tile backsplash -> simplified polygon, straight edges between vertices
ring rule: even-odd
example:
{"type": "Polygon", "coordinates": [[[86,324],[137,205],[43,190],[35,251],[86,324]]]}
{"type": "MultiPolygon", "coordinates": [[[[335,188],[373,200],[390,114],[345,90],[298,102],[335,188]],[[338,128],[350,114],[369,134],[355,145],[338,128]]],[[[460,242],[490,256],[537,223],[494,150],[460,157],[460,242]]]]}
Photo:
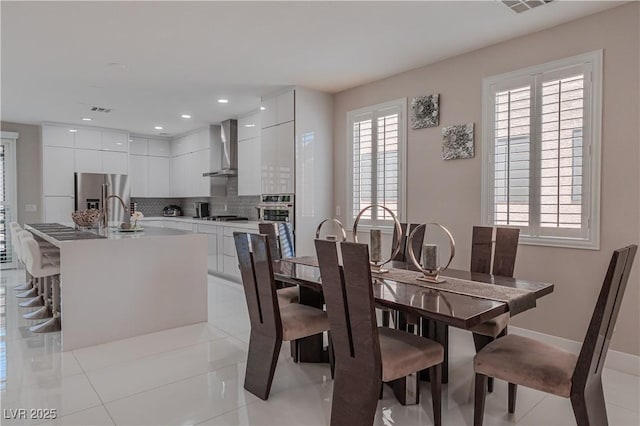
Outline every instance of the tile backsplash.
{"type": "Polygon", "coordinates": [[[131,201],[137,203],[137,209],[147,217],[162,216],[162,209],[168,205],[177,205],[182,208],[184,216],[191,217],[195,216],[195,211],[193,207],[193,203],[198,201],[205,202],[209,202],[210,215],[234,215],[247,217],[251,220],[258,220],[258,211],[255,206],[260,202],[260,196],[238,196],[238,181],[237,177],[228,177],[226,185],[226,196],[214,196],[207,198],[138,198],[132,197],[131,201]]]}

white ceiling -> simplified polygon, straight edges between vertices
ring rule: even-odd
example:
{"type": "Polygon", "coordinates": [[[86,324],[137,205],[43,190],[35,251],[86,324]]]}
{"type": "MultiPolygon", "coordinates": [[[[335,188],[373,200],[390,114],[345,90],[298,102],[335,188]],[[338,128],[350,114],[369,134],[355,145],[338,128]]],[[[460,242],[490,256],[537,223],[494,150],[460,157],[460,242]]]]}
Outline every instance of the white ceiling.
{"type": "Polygon", "coordinates": [[[1,120],[31,123],[49,121],[82,124],[81,117],[93,117],[91,125],[124,129],[135,133],[157,134],[154,125],[162,125],[165,132],[173,135],[238,115],[258,107],[260,96],[289,85],[300,85],[333,93],[511,38],[546,28],[615,6],[621,2],[557,0],[551,4],[517,15],[497,1],[443,2],[99,2],[1,2],[1,120]],[[89,113],[92,105],[113,108],[110,114],[89,113]],[[215,101],[222,96],[231,102],[223,106],[215,101]],[[192,114],[191,120],[180,119],[182,113],[192,114]]]}

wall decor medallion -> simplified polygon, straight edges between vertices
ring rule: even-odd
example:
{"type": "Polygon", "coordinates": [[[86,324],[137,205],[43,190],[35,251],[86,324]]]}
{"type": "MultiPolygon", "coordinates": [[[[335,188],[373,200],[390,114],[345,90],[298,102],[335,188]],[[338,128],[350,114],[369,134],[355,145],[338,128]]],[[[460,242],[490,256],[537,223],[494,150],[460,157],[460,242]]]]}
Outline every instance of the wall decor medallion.
{"type": "Polygon", "coordinates": [[[474,123],[448,126],[442,128],[442,134],[443,138],[442,151],[443,160],[448,160],[469,158],[473,158],[475,154],[474,149],[474,123]]]}
{"type": "Polygon", "coordinates": [[[431,95],[414,97],[411,102],[411,125],[413,129],[425,128],[438,126],[439,122],[439,94],[433,94],[431,95]]]}

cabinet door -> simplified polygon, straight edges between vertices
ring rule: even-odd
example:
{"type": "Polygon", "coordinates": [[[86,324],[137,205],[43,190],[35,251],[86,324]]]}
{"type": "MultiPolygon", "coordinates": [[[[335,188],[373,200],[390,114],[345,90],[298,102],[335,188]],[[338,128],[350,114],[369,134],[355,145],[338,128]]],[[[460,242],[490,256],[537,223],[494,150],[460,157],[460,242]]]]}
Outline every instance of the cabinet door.
{"type": "Polygon", "coordinates": [[[194,153],[196,160],[194,172],[196,172],[194,177],[195,181],[194,188],[196,188],[197,196],[209,197],[211,194],[211,178],[203,176],[203,174],[211,171],[210,158],[210,150],[206,149],[194,153]]]}
{"type": "Polygon", "coordinates": [[[45,146],[43,149],[43,191],[45,196],[74,196],[74,149],[59,147],[45,146]]]}
{"type": "Polygon", "coordinates": [[[294,122],[292,121],[277,126],[278,132],[277,145],[278,143],[277,154],[278,165],[277,168],[277,193],[295,193],[294,179],[295,171],[294,165],[295,163],[295,145],[294,122]]]}
{"type": "Polygon", "coordinates": [[[262,188],[261,163],[261,154],[260,137],[255,137],[238,142],[238,195],[242,196],[251,195],[260,195],[262,188]]]}
{"type": "Polygon", "coordinates": [[[218,264],[218,243],[219,227],[215,226],[197,224],[197,232],[207,234],[208,242],[208,270],[211,272],[217,272],[219,267],[218,264]]]}
{"type": "Polygon", "coordinates": [[[170,157],[171,153],[170,148],[170,141],[161,139],[156,139],[148,138],[148,154],[151,156],[170,157]]]}
{"type": "Polygon", "coordinates": [[[188,154],[182,155],[172,158],[171,178],[172,182],[172,188],[171,195],[175,197],[187,197],[188,171],[187,167],[188,163],[188,154]]]}
{"type": "Polygon", "coordinates": [[[148,197],[169,197],[170,195],[171,182],[170,163],[170,158],[166,157],[158,157],[148,156],[148,197]]]}
{"type": "Polygon", "coordinates": [[[261,125],[259,112],[251,115],[238,119],[238,140],[240,141],[252,138],[258,137],[260,133],[261,125]]]}
{"type": "Polygon", "coordinates": [[[149,197],[149,157],[144,155],[130,155],[129,160],[129,165],[130,169],[129,172],[130,192],[132,197],[149,197]]]}
{"type": "Polygon", "coordinates": [[[269,127],[273,126],[277,124],[277,97],[271,97],[273,98],[263,99],[261,106],[261,125],[263,129],[269,127]]]}
{"type": "Polygon", "coordinates": [[[103,173],[112,174],[128,174],[128,154],[123,152],[103,151],[103,173]]]}
{"type": "Polygon", "coordinates": [[[75,133],[68,131],[72,129],[71,127],[65,127],[48,125],[44,125],[42,129],[42,140],[44,146],[52,146],[72,148],[74,147],[75,133]]]}
{"type": "Polygon", "coordinates": [[[88,129],[79,129],[75,134],[75,147],[81,149],[102,150],[102,133],[100,130],[88,129]]]}
{"type": "Polygon", "coordinates": [[[147,138],[131,137],[129,144],[129,153],[135,155],[149,155],[148,148],[149,142],[147,138]]]}
{"type": "Polygon", "coordinates": [[[262,130],[261,143],[261,170],[262,192],[264,194],[272,194],[276,192],[276,175],[278,164],[278,128],[274,126],[262,130]]]}
{"type": "Polygon", "coordinates": [[[103,152],[98,150],[78,149],[74,149],[75,163],[75,171],[85,173],[102,173],[103,170],[102,157],[103,152]]]}
{"type": "Polygon", "coordinates": [[[106,131],[102,131],[102,149],[106,151],[124,152],[128,152],[128,134],[123,132],[106,131]]]}
{"type": "Polygon", "coordinates": [[[199,150],[199,141],[200,141],[198,133],[194,133],[187,135],[185,138],[185,143],[184,141],[186,153],[191,153],[199,150]]]}
{"type": "Polygon", "coordinates": [[[74,197],[65,197],[45,196],[45,222],[50,223],[70,224],[74,222],[71,217],[71,214],[74,210],[74,197]]]}
{"type": "Polygon", "coordinates": [[[210,149],[211,144],[210,127],[208,127],[201,130],[197,133],[198,139],[196,147],[196,151],[198,151],[210,149]]]}
{"type": "Polygon", "coordinates": [[[294,91],[293,90],[280,94],[277,98],[277,111],[276,109],[277,117],[277,124],[285,123],[294,120],[294,91]]]}

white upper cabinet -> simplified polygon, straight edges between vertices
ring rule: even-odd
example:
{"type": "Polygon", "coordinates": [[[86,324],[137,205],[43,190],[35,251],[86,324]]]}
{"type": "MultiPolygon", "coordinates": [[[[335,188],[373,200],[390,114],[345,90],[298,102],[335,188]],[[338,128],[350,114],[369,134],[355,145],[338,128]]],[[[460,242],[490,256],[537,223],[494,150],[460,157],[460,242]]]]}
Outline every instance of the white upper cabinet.
{"type": "Polygon", "coordinates": [[[69,127],[58,126],[50,125],[43,125],[42,131],[42,135],[43,145],[48,146],[55,146],[62,147],[73,148],[74,146],[75,133],[69,131],[75,128],[69,127]]]}
{"type": "Polygon", "coordinates": [[[149,157],[145,155],[129,155],[129,181],[131,185],[131,197],[149,197],[149,157]]]}
{"type": "Polygon", "coordinates": [[[148,155],[153,156],[166,157],[170,157],[171,153],[170,148],[170,140],[148,138],[148,155]]]}
{"type": "Polygon", "coordinates": [[[127,153],[120,152],[102,151],[103,157],[103,173],[112,174],[128,174],[128,157],[129,157],[127,153]]]}
{"type": "Polygon", "coordinates": [[[261,106],[262,109],[261,114],[261,127],[264,128],[270,127],[278,124],[277,119],[277,97],[270,97],[272,98],[263,99],[261,106]]]}
{"type": "Polygon", "coordinates": [[[240,141],[252,138],[258,137],[260,135],[261,125],[260,114],[261,113],[257,112],[248,116],[238,119],[238,140],[240,141]]]}
{"type": "Polygon", "coordinates": [[[261,174],[261,137],[255,137],[238,141],[238,195],[242,196],[251,195],[259,195],[262,193],[261,174]]]}
{"type": "Polygon", "coordinates": [[[129,151],[131,155],[149,155],[149,145],[151,144],[147,138],[135,137],[131,137],[129,144],[129,151]]]}
{"type": "Polygon", "coordinates": [[[94,129],[89,129],[79,128],[75,134],[75,148],[90,150],[102,150],[102,131],[94,129]]]}
{"type": "Polygon", "coordinates": [[[198,138],[198,142],[197,142],[195,151],[210,149],[211,144],[211,140],[210,127],[206,127],[208,128],[203,129],[197,134],[198,138]]]}
{"type": "Polygon", "coordinates": [[[295,193],[294,181],[295,167],[295,145],[294,122],[291,121],[277,126],[277,171],[276,175],[277,187],[276,193],[295,193]]]}
{"type": "Polygon", "coordinates": [[[276,126],[273,126],[262,130],[261,139],[261,143],[262,147],[261,152],[261,170],[262,194],[271,194],[276,193],[276,174],[278,167],[278,130],[276,126]]]}
{"type": "MultiPolygon", "coordinates": [[[[45,196],[44,208],[45,222],[50,223],[72,224],[73,222],[71,215],[74,210],[74,196],[45,196]]],[[[83,206],[79,206],[80,209],[87,208],[83,206]]]]}
{"type": "Polygon", "coordinates": [[[128,134],[124,132],[108,131],[102,131],[102,149],[106,151],[127,152],[128,150],[128,134]]]}
{"type": "Polygon", "coordinates": [[[45,146],[43,149],[43,191],[45,196],[74,196],[74,149],[61,147],[45,146]]]}
{"type": "Polygon", "coordinates": [[[292,90],[281,94],[277,96],[276,100],[277,106],[277,124],[285,123],[294,120],[294,91],[292,90]]]}
{"type": "Polygon", "coordinates": [[[81,173],[103,173],[103,164],[102,151],[97,150],[81,149],[74,149],[75,159],[75,164],[74,171],[81,173]]]}
{"type": "MultiPolygon", "coordinates": [[[[168,157],[148,156],[148,196],[158,198],[171,196],[170,187],[171,189],[171,159],[168,157]]],[[[133,165],[130,166],[133,170],[133,165]]]]}

